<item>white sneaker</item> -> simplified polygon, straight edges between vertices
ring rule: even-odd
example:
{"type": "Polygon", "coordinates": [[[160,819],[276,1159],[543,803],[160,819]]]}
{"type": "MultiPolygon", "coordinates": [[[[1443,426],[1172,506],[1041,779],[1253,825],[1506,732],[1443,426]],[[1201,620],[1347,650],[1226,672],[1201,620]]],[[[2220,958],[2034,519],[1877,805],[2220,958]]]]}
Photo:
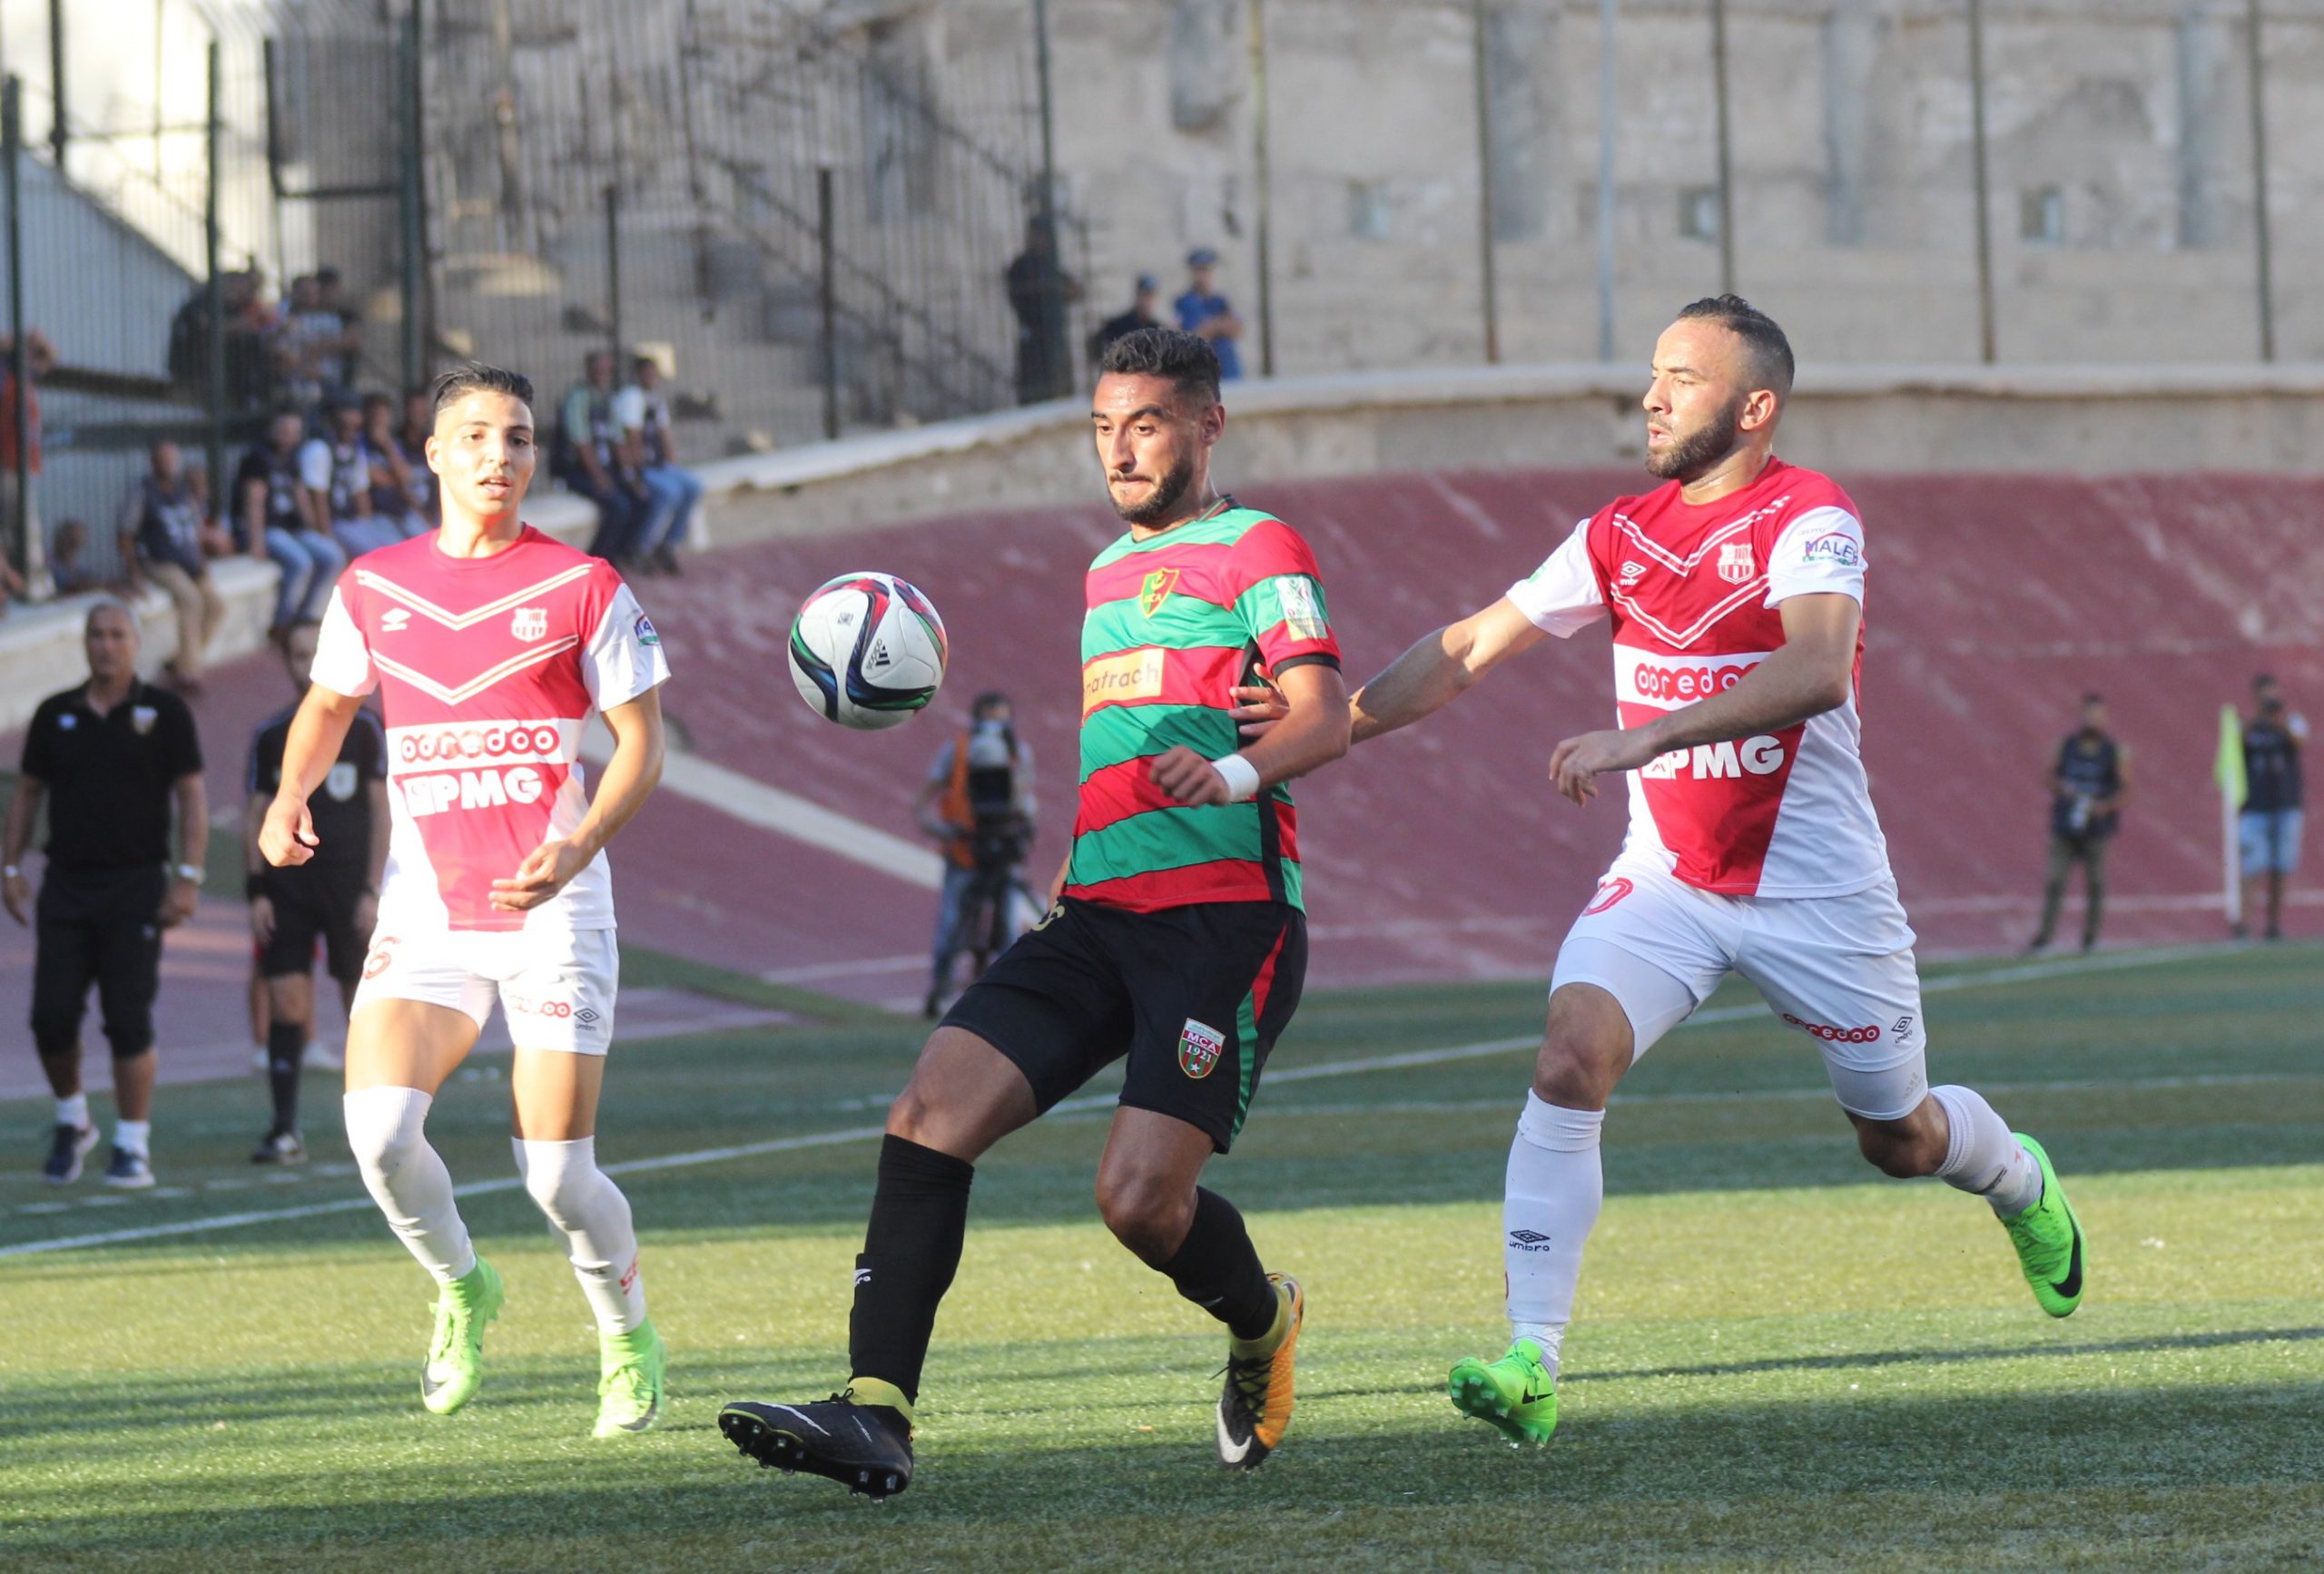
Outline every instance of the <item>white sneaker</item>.
{"type": "Polygon", "coordinates": [[[329,1045],[319,1041],[310,1040],[302,1048],[301,1067],[310,1069],[337,1071],[344,1069],[344,1061],[340,1052],[329,1045]]]}
{"type": "Polygon", "coordinates": [[[261,1075],[266,1074],[270,1068],[269,1056],[266,1048],[263,1045],[253,1048],[251,1058],[252,1070],[261,1075]]]}

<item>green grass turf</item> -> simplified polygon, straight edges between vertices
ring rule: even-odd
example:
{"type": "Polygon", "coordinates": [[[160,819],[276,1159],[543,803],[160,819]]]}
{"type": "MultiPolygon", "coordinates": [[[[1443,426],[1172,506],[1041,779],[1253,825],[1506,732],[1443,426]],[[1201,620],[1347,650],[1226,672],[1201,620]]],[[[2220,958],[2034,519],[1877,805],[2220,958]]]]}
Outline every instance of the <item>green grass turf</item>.
{"type": "MultiPolygon", "coordinates": [[[[447,1421],[417,1405],[428,1287],[368,1208],[0,1262],[0,1565],[55,1569],[729,1569],[1739,1567],[2273,1569],[2324,1558],[2324,954],[2286,946],[1931,992],[1934,1072],[1975,1085],[2051,1147],[2092,1234],[2089,1300],[2064,1323],[2040,1315],[1984,1207],[1934,1183],[1886,1183],[1862,1166],[1807,1042],[1757,1018],[1678,1032],[1635,1073],[1608,1126],[1609,1203],[1587,1266],[1553,1444],[1520,1454],[1449,1409],[1440,1384],[1453,1357],[1499,1344],[1498,1187],[1529,1056],[1521,1050],[1265,1087],[1241,1145],[1210,1178],[1244,1206],[1268,1262],[1301,1274],[1312,1298],[1290,1443],[1256,1476],[1227,1476],[1210,1455],[1219,1333],[1106,1236],[1088,1199],[1103,1113],[1053,1116],[981,1166],[965,1264],[937,1329],[914,1488],[885,1507],[743,1462],[713,1427],[724,1397],[818,1398],[841,1380],[851,1262],[870,1192],[871,1144],[848,1141],[626,1175],[675,1389],[664,1430],[615,1444],[592,1441],[594,1343],[571,1278],[521,1192],[474,1196],[467,1215],[511,1287],[478,1402],[447,1421]]],[[[619,1050],[600,1144],[609,1161],[871,1127],[918,1047],[913,1026],[852,1021],[619,1050]]],[[[0,1106],[25,1163],[0,1182],[0,1245],[359,1198],[326,1087],[310,1094],[314,1167],[277,1182],[243,1162],[264,1105],[257,1079],[163,1091],[156,1153],[169,1194],[94,1205],[90,1182],[60,1197],[31,1178],[44,1109],[0,1106]]],[[[1537,988],[1481,985],[1315,997],[1277,1053],[1277,1071],[1531,1033],[1537,988]]],[[[502,1067],[482,1060],[447,1089],[431,1126],[456,1175],[471,1183],[509,1175],[502,1067]]]]}

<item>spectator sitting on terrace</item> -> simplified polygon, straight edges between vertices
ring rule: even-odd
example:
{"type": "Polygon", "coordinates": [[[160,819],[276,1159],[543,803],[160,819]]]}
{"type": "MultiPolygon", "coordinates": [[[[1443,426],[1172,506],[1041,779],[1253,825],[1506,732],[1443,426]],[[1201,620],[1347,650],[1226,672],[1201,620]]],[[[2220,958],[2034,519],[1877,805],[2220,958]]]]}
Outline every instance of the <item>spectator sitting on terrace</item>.
{"type": "Polygon", "coordinates": [[[235,540],[238,549],[273,561],[281,571],[269,635],[279,642],[292,623],[318,620],[347,558],[330,536],[328,512],[310,509],[310,500],[300,477],[300,450],[305,425],[296,410],[279,410],[270,420],[266,440],[249,450],[241,460],[232,487],[235,540]]]}
{"type": "Polygon", "coordinates": [[[375,516],[372,507],[372,453],[362,434],[363,411],[354,399],[343,397],[330,405],[325,435],[310,438],[299,451],[300,480],[308,496],[310,514],[328,520],[330,536],[350,559],[405,538],[399,524],[375,516]]]}
{"type": "MultiPolygon", "coordinates": [[[[225,394],[230,408],[252,411],[265,407],[274,388],[273,340],[281,326],[271,305],[262,298],[263,274],[256,269],[223,273],[220,282],[225,394]]],[[[207,398],[209,288],[198,283],[172,318],[165,362],[172,380],[197,398],[207,398]]]]}
{"type": "Polygon", "coordinates": [[[321,358],[318,369],[327,388],[344,389],[352,388],[359,372],[364,338],[361,312],[347,297],[339,269],[326,264],[315,273],[317,308],[336,324],[335,335],[321,346],[321,358]]]}
{"type": "Polygon", "coordinates": [[[428,519],[431,527],[440,522],[440,504],[435,487],[435,477],[426,459],[426,442],[433,433],[435,415],[432,396],[427,389],[407,390],[403,401],[401,424],[395,435],[396,443],[413,477],[414,494],[419,498],[420,512],[428,519]]]}
{"type": "Polygon", "coordinates": [[[620,428],[615,416],[615,356],[601,349],[585,355],[583,379],[572,386],[560,402],[558,426],[552,452],[552,473],[574,492],[589,499],[598,509],[598,526],[587,549],[590,555],[625,566],[635,554],[644,526],[650,516],[651,501],[638,477],[623,464],[620,428]]]}
{"type": "Polygon", "coordinates": [[[110,589],[119,582],[103,575],[92,558],[89,532],[85,525],[76,517],[61,520],[49,544],[48,565],[52,581],[59,596],[110,589]]]}
{"type": "Polygon", "coordinates": [[[413,456],[406,452],[396,427],[394,400],[383,392],[366,394],[361,402],[362,436],[370,461],[370,502],[374,518],[394,525],[404,538],[426,533],[433,527],[428,513],[433,476],[421,455],[415,465],[413,456]]]}
{"type": "Polygon", "coordinates": [[[190,694],[200,692],[204,654],[226,610],[212,582],[207,559],[231,551],[231,539],[208,518],[205,497],[196,495],[175,443],[162,439],[151,447],[149,475],[132,485],[120,518],[121,553],[133,592],[141,591],[147,576],[162,589],[175,605],[178,647],[165,666],[172,685],[190,694]]]}
{"type": "Polygon", "coordinates": [[[655,356],[640,353],[633,359],[633,380],[615,397],[615,420],[622,431],[625,461],[637,472],[649,497],[646,516],[633,551],[641,567],[670,573],[680,572],[675,550],[687,537],[694,514],[705,490],[700,478],[675,464],[668,404],[661,390],[662,367],[655,356]]]}

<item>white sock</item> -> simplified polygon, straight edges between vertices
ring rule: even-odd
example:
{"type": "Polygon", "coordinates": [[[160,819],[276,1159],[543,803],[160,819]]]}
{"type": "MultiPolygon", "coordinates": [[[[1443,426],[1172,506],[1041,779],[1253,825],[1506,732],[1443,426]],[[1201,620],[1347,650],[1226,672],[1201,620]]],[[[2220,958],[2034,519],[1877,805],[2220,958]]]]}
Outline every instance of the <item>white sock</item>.
{"type": "Polygon", "coordinates": [[[455,1202],[450,1176],[439,1156],[425,1139],[424,1122],[433,1097],[414,1087],[379,1087],[346,1093],[342,1102],[349,1142],[365,1183],[390,1226],[424,1269],[440,1284],[448,1284],[474,1271],[477,1257],[455,1202]]]}
{"type": "Polygon", "coordinates": [[[143,1156],[149,1154],[150,1121],[120,1119],[115,1124],[113,1141],[114,1146],[127,1152],[143,1156]]]}
{"type": "Polygon", "coordinates": [[[2014,1215],[2038,1201],[2043,1192],[2041,1169],[2011,1132],[2006,1123],[1977,1092],[1962,1086],[1941,1086],[1929,1090],[1945,1112],[1949,1132],[1946,1156],[1935,1173],[1949,1185],[1984,1197],[1999,1216],[2014,1215]]]}
{"type": "Polygon", "coordinates": [[[1503,1220],[1508,1313],[1514,1336],[1531,1338],[1542,1347],[1545,1363],[1556,1372],[1577,1284],[1583,1246],[1600,1210],[1604,1192],[1599,1144],[1605,1113],[1555,1107],[1530,1092],[1511,1150],[1506,1174],[1503,1220]]]}
{"type": "Polygon", "coordinates": [[[511,1140],[525,1186],[556,1231],[565,1236],[572,1267],[603,1334],[634,1332],[645,1319],[646,1310],[630,1206],[616,1185],[596,1166],[593,1136],[566,1141],[511,1140]]]}
{"type": "Polygon", "coordinates": [[[69,1126],[83,1130],[91,1125],[87,1097],[84,1093],[55,1100],[55,1124],[69,1126]]]}

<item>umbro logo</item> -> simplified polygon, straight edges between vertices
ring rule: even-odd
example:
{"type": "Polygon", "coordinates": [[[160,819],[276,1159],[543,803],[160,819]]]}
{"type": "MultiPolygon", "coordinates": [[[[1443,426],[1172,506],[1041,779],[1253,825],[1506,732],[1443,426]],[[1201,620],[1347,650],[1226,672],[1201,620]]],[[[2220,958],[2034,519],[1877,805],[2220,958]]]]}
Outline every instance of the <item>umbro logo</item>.
{"type": "Polygon", "coordinates": [[[1625,586],[1634,585],[1647,572],[1646,566],[1634,560],[1622,563],[1620,572],[1620,579],[1625,586]]]}
{"type": "Polygon", "coordinates": [[[600,1015],[592,1008],[584,1005],[574,1011],[574,1019],[586,1025],[594,1024],[600,1019],[600,1015]]]}
{"type": "Polygon", "coordinates": [[[1509,1231],[1509,1243],[1515,1249],[1527,1252],[1539,1252],[1548,1250],[1551,1241],[1551,1236],[1527,1229],[1509,1231]]]}
{"type": "Polygon", "coordinates": [[[411,614],[408,609],[401,607],[389,608],[381,616],[379,628],[381,634],[399,632],[404,629],[410,621],[411,614]]]}

